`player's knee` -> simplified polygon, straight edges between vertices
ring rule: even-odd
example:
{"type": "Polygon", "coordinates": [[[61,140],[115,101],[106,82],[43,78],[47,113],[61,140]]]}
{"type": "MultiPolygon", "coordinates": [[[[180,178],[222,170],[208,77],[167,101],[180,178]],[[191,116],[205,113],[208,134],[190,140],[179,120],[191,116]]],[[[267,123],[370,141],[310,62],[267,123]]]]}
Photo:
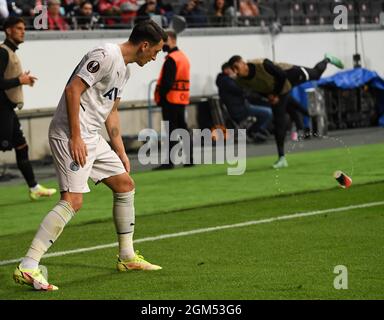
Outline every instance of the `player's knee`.
{"type": "Polygon", "coordinates": [[[135,183],[131,176],[129,176],[129,188],[130,190],[128,191],[131,191],[135,189],[135,183]]]}
{"type": "Polygon", "coordinates": [[[61,200],[64,200],[69,203],[72,208],[74,212],[78,212],[81,208],[83,203],[83,199],[82,194],[74,194],[66,193],[62,195],[61,200]]]}
{"type": "Polygon", "coordinates": [[[132,191],[135,189],[135,184],[133,180],[129,175],[128,173],[123,173],[123,174],[106,179],[104,182],[113,192],[118,193],[124,193],[132,191]]]}
{"type": "Polygon", "coordinates": [[[122,180],[121,187],[121,191],[119,192],[129,192],[134,190],[135,188],[135,184],[133,179],[127,174],[123,181],[122,180]]]}
{"type": "Polygon", "coordinates": [[[77,212],[81,209],[83,203],[82,199],[75,199],[71,201],[71,205],[74,211],[77,212]]]}

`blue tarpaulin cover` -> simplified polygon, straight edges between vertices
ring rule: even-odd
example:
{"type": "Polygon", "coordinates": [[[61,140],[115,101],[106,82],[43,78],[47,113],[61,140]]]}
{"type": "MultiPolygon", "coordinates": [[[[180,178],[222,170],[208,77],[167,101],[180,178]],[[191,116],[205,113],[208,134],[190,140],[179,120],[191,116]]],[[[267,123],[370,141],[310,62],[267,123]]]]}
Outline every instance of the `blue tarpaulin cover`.
{"type": "Polygon", "coordinates": [[[356,68],[349,70],[343,71],[329,77],[323,78],[317,81],[312,81],[304,83],[303,84],[292,89],[291,95],[305,107],[307,107],[307,99],[305,89],[321,86],[330,86],[342,89],[354,89],[365,85],[369,85],[369,87],[379,89],[379,94],[377,98],[379,117],[379,125],[384,127],[384,80],[376,72],[361,68],[356,68]]]}

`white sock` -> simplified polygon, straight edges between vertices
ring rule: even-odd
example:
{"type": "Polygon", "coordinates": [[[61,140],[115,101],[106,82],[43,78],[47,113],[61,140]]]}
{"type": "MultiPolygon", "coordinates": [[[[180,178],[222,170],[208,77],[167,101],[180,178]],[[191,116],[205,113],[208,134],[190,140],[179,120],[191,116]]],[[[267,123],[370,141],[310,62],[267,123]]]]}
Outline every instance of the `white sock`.
{"type": "Polygon", "coordinates": [[[29,189],[33,192],[38,190],[40,185],[38,184],[37,184],[33,187],[29,189]]]}
{"type": "Polygon", "coordinates": [[[46,216],[43,220],[41,224],[24,259],[22,260],[21,264],[21,268],[28,269],[37,269],[41,258],[44,254],[56,240],[59,237],[65,226],[74,215],[75,213],[71,206],[68,202],[61,200],[46,216]]]}
{"type": "Polygon", "coordinates": [[[126,234],[118,234],[119,252],[119,256],[123,261],[132,259],[135,255],[135,253],[133,247],[133,231],[132,233],[126,234]]]}
{"type": "Polygon", "coordinates": [[[118,235],[119,249],[119,255],[120,259],[124,260],[128,260],[133,258],[135,254],[133,246],[133,240],[135,217],[134,201],[134,197],[135,191],[123,193],[114,193],[113,215],[116,231],[118,235]]]}

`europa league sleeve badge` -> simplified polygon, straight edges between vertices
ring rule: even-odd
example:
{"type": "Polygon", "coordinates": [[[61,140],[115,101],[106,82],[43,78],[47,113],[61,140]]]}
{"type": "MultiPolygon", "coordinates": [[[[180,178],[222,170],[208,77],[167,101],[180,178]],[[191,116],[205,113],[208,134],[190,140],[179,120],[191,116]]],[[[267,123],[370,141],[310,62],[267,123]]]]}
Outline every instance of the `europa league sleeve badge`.
{"type": "Polygon", "coordinates": [[[341,171],[336,171],[334,174],[334,178],[336,179],[340,186],[341,187],[345,189],[350,187],[352,184],[352,179],[344,173],[341,171]]]}

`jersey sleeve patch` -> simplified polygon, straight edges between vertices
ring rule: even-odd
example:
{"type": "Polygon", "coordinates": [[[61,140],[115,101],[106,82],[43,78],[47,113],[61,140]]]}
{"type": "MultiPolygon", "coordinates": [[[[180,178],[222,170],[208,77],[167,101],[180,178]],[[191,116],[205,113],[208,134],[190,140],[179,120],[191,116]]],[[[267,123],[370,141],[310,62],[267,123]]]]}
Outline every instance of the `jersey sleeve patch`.
{"type": "Polygon", "coordinates": [[[112,61],[111,60],[102,49],[97,49],[92,52],[88,53],[84,58],[85,61],[82,63],[82,67],[77,70],[76,75],[83,79],[89,86],[93,86],[96,83],[102,80],[106,73],[106,70],[108,70],[112,61]]]}
{"type": "Polygon", "coordinates": [[[93,60],[89,62],[88,61],[87,68],[86,66],[88,72],[92,73],[96,73],[100,68],[100,63],[97,61],[93,60]]]}

